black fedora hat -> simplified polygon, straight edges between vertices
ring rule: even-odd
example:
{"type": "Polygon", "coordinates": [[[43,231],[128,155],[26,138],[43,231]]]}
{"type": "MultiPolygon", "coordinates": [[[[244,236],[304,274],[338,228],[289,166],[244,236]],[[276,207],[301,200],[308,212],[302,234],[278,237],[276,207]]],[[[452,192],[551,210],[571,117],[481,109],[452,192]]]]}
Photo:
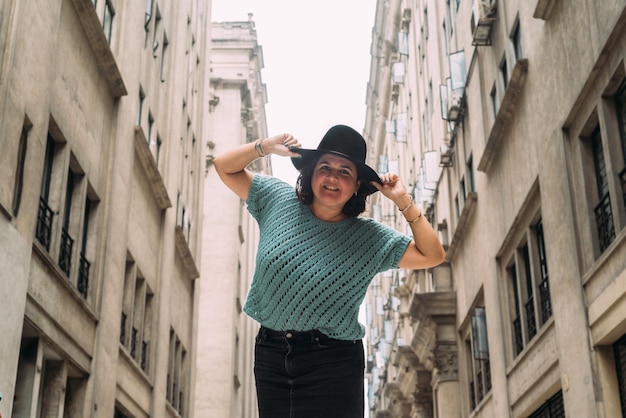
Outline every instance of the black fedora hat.
{"type": "Polygon", "coordinates": [[[345,125],[335,125],[328,130],[324,136],[316,149],[293,148],[292,151],[300,154],[301,158],[291,158],[292,162],[296,169],[300,171],[310,164],[315,162],[321,156],[325,154],[332,154],[349,160],[356,165],[361,184],[360,189],[367,194],[372,194],[378,190],[370,184],[373,181],[377,182],[382,185],[382,181],[376,172],[365,163],[367,150],[365,141],[361,134],[352,128],[345,125]]]}

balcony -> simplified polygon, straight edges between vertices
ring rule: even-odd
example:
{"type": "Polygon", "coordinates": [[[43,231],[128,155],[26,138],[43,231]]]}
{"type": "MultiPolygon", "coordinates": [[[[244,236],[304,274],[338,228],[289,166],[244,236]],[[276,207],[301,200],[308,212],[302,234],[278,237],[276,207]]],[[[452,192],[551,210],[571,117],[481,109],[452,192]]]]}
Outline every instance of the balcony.
{"type": "Polygon", "coordinates": [[[112,97],[117,98],[127,95],[127,91],[120,72],[103,30],[102,24],[97,16],[92,0],[73,0],[74,7],[82,24],[84,31],[94,53],[97,63],[99,69],[107,83],[112,97]]]}
{"type": "Polygon", "coordinates": [[[147,139],[142,128],[139,126],[135,126],[134,136],[135,140],[135,152],[143,168],[157,203],[158,207],[162,210],[166,209],[172,206],[169,196],[161,175],[159,171],[155,160],[149,148],[147,139]]]}
{"type": "Polygon", "coordinates": [[[198,278],[200,274],[196,266],[195,261],[192,254],[186,239],[183,229],[177,224],[175,234],[175,238],[177,253],[181,258],[187,274],[191,280],[198,278]]]}
{"type": "Polygon", "coordinates": [[[481,159],[477,168],[479,171],[488,172],[495,158],[497,151],[504,137],[508,127],[515,114],[515,109],[517,105],[517,99],[525,83],[528,66],[528,59],[518,59],[514,67],[510,79],[495,120],[490,133],[481,159]]]}
{"type": "Polygon", "coordinates": [[[549,20],[551,18],[554,8],[554,6],[557,0],[538,0],[533,15],[534,18],[545,20],[549,20]]]}
{"type": "Polygon", "coordinates": [[[496,0],[479,0],[477,4],[477,9],[475,9],[472,18],[472,46],[487,46],[491,45],[491,38],[490,38],[492,26],[496,19],[497,9],[496,10],[497,4],[496,0]]]}

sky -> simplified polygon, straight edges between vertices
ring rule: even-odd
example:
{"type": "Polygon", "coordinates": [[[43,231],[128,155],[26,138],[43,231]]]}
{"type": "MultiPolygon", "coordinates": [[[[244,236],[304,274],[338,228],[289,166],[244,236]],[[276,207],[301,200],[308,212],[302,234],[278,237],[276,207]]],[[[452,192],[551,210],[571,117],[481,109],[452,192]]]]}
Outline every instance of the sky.
{"type": "MultiPolygon", "coordinates": [[[[304,148],[316,148],[327,129],[336,124],[347,124],[362,133],[364,128],[366,109],[366,92],[371,60],[370,52],[376,5],[376,0],[319,0],[315,1],[281,0],[212,0],[212,22],[247,21],[249,12],[253,14],[259,44],[263,50],[264,67],[261,72],[261,77],[267,88],[268,102],[265,109],[269,136],[285,133],[290,133],[299,140],[304,148]]],[[[295,185],[297,173],[288,158],[272,156],[273,174],[295,185]]]]}

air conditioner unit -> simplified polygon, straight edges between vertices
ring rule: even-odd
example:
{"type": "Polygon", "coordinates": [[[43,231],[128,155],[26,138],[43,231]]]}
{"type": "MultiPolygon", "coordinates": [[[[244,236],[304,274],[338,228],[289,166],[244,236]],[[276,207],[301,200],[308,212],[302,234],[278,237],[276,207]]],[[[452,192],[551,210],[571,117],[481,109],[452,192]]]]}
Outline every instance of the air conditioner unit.
{"type": "Polygon", "coordinates": [[[495,18],[496,13],[497,9],[497,0],[479,0],[479,19],[490,19],[495,18]]]}
{"type": "Polygon", "coordinates": [[[456,91],[451,91],[448,97],[448,102],[447,121],[457,121],[460,116],[462,108],[462,96],[460,92],[456,91]]]}

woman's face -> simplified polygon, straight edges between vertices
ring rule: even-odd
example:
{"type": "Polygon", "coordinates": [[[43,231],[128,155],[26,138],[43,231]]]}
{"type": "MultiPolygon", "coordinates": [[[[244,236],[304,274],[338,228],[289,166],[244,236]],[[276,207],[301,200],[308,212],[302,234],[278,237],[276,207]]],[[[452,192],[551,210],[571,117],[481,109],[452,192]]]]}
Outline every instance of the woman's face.
{"type": "Polygon", "coordinates": [[[330,206],[337,205],[341,207],[351,198],[358,189],[360,184],[358,177],[358,173],[355,164],[349,160],[332,154],[325,154],[319,159],[314,168],[311,184],[315,200],[330,206]]]}

